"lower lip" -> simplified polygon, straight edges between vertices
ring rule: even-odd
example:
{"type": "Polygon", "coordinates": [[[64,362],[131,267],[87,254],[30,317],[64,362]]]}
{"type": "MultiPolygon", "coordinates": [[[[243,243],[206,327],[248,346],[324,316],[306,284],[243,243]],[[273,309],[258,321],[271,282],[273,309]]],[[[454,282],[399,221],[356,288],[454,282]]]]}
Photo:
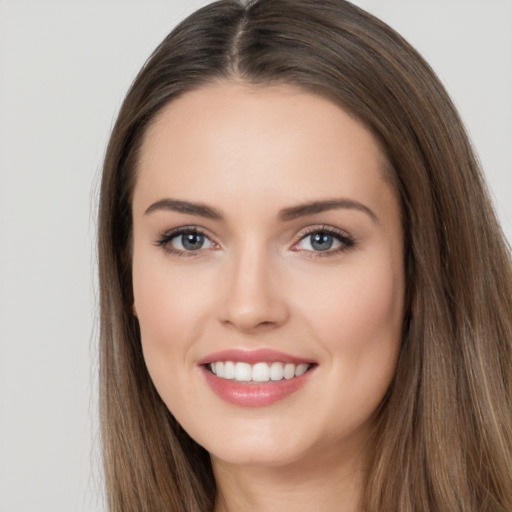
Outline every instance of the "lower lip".
{"type": "Polygon", "coordinates": [[[210,388],[223,400],[232,404],[245,407],[261,407],[273,404],[286,398],[294,393],[304,386],[311,372],[311,369],[299,377],[295,377],[289,380],[283,379],[279,381],[272,381],[260,383],[248,382],[241,382],[219,378],[203,366],[202,371],[210,388]]]}

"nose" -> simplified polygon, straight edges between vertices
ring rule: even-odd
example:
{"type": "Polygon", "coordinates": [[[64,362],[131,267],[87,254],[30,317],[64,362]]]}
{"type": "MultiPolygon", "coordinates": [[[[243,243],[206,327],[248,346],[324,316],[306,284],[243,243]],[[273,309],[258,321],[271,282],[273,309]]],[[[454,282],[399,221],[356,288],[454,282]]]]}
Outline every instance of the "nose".
{"type": "Polygon", "coordinates": [[[272,263],[271,258],[262,251],[257,251],[254,247],[243,251],[231,261],[225,275],[223,301],[220,305],[220,319],[222,323],[246,333],[258,332],[275,328],[281,326],[288,320],[289,312],[286,295],[277,274],[276,265],[272,263]]]}

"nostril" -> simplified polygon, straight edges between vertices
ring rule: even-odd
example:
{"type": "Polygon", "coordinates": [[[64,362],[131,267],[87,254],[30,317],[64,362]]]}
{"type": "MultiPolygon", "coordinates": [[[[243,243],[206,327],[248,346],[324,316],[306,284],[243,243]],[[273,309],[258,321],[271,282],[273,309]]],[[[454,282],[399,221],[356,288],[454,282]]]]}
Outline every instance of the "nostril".
{"type": "Polygon", "coordinates": [[[249,318],[242,319],[240,318],[235,320],[231,319],[224,320],[225,325],[232,327],[242,332],[250,333],[253,332],[259,332],[273,329],[277,327],[279,323],[270,321],[253,321],[249,318]]]}
{"type": "Polygon", "coordinates": [[[223,323],[245,332],[259,332],[273,329],[285,323],[288,318],[288,309],[284,301],[277,297],[252,297],[252,298],[245,296],[245,300],[241,300],[241,297],[233,297],[229,300],[221,307],[220,318],[223,323]]]}

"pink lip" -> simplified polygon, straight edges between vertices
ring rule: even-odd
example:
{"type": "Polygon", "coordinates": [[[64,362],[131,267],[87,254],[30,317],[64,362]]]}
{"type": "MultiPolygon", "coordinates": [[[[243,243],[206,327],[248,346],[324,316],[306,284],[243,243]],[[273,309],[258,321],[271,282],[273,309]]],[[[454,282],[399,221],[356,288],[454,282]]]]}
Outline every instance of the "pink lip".
{"type": "Polygon", "coordinates": [[[284,399],[297,391],[304,386],[314,369],[314,367],[302,375],[289,380],[271,381],[262,383],[242,382],[220,378],[212,373],[204,365],[200,367],[208,385],[221,399],[227,402],[238,406],[249,407],[260,407],[270,405],[284,399]]]}
{"type": "Polygon", "coordinates": [[[244,362],[250,364],[255,364],[259,362],[266,362],[270,363],[275,362],[298,364],[310,364],[314,361],[304,359],[277,351],[270,349],[244,350],[237,349],[230,349],[214,353],[207,356],[198,361],[198,365],[205,365],[213,362],[222,361],[244,362]]]}

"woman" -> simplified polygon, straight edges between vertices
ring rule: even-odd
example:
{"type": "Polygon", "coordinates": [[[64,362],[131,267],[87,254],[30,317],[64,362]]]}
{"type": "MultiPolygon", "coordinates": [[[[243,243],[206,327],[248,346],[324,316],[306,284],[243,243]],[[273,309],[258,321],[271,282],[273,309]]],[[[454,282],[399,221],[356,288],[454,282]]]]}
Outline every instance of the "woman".
{"type": "Polygon", "coordinates": [[[100,256],[102,425],[107,489],[111,511],[345,510],[370,511],[392,510],[507,511],[512,509],[512,273],[510,257],[466,135],[454,107],[432,70],[400,36],[376,19],[344,0],[262,0],[246,5],[236,1],[219,1],[191,15],[163,41],[138,75],[121,109],[106,155],[100,203],[99,250],[100,256]]]}

